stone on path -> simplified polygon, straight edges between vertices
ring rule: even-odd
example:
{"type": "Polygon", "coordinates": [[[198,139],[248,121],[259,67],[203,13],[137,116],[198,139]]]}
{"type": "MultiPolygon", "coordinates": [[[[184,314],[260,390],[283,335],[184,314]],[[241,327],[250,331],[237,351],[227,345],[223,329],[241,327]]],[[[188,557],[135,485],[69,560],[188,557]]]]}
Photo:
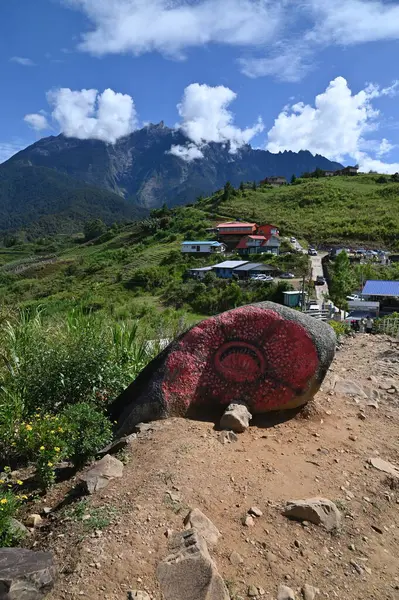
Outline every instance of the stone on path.
{"type": "Polygon", "coordinates": [[[254,526],[255,522],[254,518],[250,515],[248,514],[243,518],[242,523],[243,525],[247,527],[251,527],[254,526]]]}
{"type": "Polygon", "coordinates": [[[366,399],[367,397],[365,392],[359,384],[353,381],[349,380],[338,379],[335,383],[334,390],[337,393],[348,396],[357,396],[366,399]]]}
{"type": "Polygon", "coordinates": [[[56,569],[54,565],[52,555],[47,552],[34,552],[30,550],[19,548],[2,548],[0,551],[0,596],[1,600],[41,600],[53,587],[56,575],[56,569]]]}
{"type": "Polygon", "coordinates": [[[302,589],[302,592],[304,600],[314,600],[319,592],[319,589],[312,586],[308,584],[305,584],[302,589]]]}
{"type": "Polygon", "coordinates": [[[114,454],[124,449],[128,446],[137,438],[137,434],[134,433],[127,436],[122,437],[112,442],[102,449],[98,451],[97,455],[103,456],[107,454],[114,454]]]}
{"type": "Polygon", "coordinates": [[[236,433],[241,433],[248,429],[250,420],[253,418],[247,407],[244,403],[231,403],[228,407],[224,413],[220,421],[220,427],[223,429],[231,430],[236,433]]]}
{"type": "Polygon", "coordinates": [[[235,551],[233,551],[230,555],[229,559],[231,564],[234,566],[238,566],[244,562],[243,559],[239,553],[235,551]]]}
{"type": "Polygon", "coordinates": [[[249,509],[248,514],[258,517],[261,517],[263,514],[261,510],[258,507],[254,506],[249,509]]]}
{"type": "Polygon", "coordinates": [[[287,586],[283,585],[280,585],[278,591],[277,600],[296,600],[296,598],[293,590],[287,586]]]}
{"type": "Polygon", "coordinates": [[[20,538],[23,538],[27,536],[31,533],[25,525],[16,519],[15,518],[11,518],[10,520],[10,524],[9,528],[13,535],[20,538]]]}
{"type": "Polygon", "coordinates": [[[252,585],[249,585],[247,593],[248,597],[257,597],[258,595],[258,589],[256,586],[252,585]]]}
{"type": "Polygon", "coordinates": [[[128,592],[128,600],[151,600],[150,596],[147,592],[139,590],[133,590],[128,592]]]}
{"type": "Polygon", "coordinates": [[[220,443],[224,444],[234,442],[238,440],[237,434],[232,431],[228,430],[223,430],[225,431],[221,431],[218,435],[218,439],[220,443]]]}
{"type": "Polygon", "coordinates": [[[234,309],[202,321],[176,339],[145,367],[135,380],[110,406],[110,418],[117,423],[117,438],[135,432],[137,423],[177,416],[209,416],[216,413],[221,414],[224,409],[233,403],[244,401],[250,414],[262,414],[270,411],[296,408],[305,404],[314,397],[320,386],[334,357],[337,338],[329,325],[300,312],[271,302],[264,302],[234,309]]]}
{"type": "Polygon", "coordinates": [[[193,529],[197,531],[199,535],[203,538],[208,546],[212,547],[216,545],[219,539],[221,534],[211,520],[198,509],[191,510],[184,520],[184,524],[186,527],[186,529],[193,529]]]}
{"type": "Polygon", "coordinates": [[[107,454],[100,460],[82,476],[82,480],[84,483],[88,493],[91,494],[106,487],[112,479],[122,477],[124,464],[122,462],[111,455],[107,454]]]}
{"type": "Polygon", "coordinates": [[[283,511],[283,515],[292,519],[303,521],[308,521],[314,524],[323,526],[328,531],[333,531],[339,529],[341,522],[341,514],[336,505],[331,501],[327,499],[319,497],[309,499],[289,501],[283,511]]]}
{"type": "Polygon", "coordinates": [[[229,600],[230,596],[222,578],[219,574],[216,567],[209,554],[206,543],[196,531],[192,529],[173,535],[168,546],[172,553],[158,565],[156,573],[164,600],[229,600]]]}
{"type": "Polygon", "coordinates": [[[389,462],[377,457],[374,457],[369,459],[370,464],[375,468],[390,475],[394,477],[399,478],[399,468],[389,462]]]}
{"type": "Polygon", "coordinates": [[[42,517],[38,514],[31,514],[27,517],[26,522],[26,526],[36,528],[40,527],[43,522],[43,521],[42,517]]]}

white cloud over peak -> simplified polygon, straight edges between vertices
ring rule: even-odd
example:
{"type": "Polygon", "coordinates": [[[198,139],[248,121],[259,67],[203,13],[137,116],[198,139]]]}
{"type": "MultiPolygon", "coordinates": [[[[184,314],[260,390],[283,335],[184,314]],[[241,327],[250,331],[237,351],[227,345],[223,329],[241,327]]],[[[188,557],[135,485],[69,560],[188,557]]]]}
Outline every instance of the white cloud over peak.
{"type": "Polygon", "coordinates": [[[71,7],[82,10],[93,24],[93,30],[84,34],[79,48],[96,55],[130,52],[137,55],[155,50],[170,56],[181,56],[185,49],[212,43],[226,44],[238,46],[248,45],[253,46],[262,45],[273,37],[281,22],[285,0],[173,0],[109,0],[102,2],[95,0],[66,0],[71,7]]]}
{"type": "Polygon", "coordinates": [[[372,101],[382,96],[392,96],[397,88],[397,82],[387,88],[380,88],[375,85],[370,85],[356,94],[352,94],[344,77],[338,77],[332,81],[324,92],[316,97],[314,106],[300,102],[284,108],[278,116],[268,134],[267,149],[273,152],[288,150],[296,151],[305,150],[323,155],[332,160],[342,161],[350,157],[359,163],[361,170],[380,170],[380,172],[395,172],[399,169],[397,164],[386,164],[377,159],[392,150],[392,145],[385,138],[381,141],[369,140],[365,137],[378,128],[379,111],[373,107],[372,101]],[[371,157],[364,149],[371,151],[374,147],[376,158],[371,157]]]}
{"type": "Polygon", "coordinates": [[[29,58],[16,56],[14,56],[10,58],[10,62],[13,62],[18,64],[22,66],[35,66],[35,65],[34,61],[29,58]]]}
{"type": "Polygon", "coordinates": [[[190,162],[196,159],[200,159],[204,156],[202,152],[199,147],[192,143],[190,143],[185,146],[179,145],[172,145],[172,146],[168,153],[178,157],[187,162],[190,162]]]}
{"type": "Polygon", "coordinates": [[[95,139],[114,144],[118,139],[127,135],[137,128],[137,117],[133,99],[129,95],[115,92],[109,88],[101,93],[94,89],[75,91],[68,88],[60,88],[47,93],[48,102],[53,108],[52,116],[65,136],[81,139],[95,139]]]}
{"type": "Polygon", "coordinates": [[[24,120],[31,128],[37,131],[42,131],[40,130],[48,129],[50,126],[48,122],[46,117],[42,114],[36,113],[33,113],[25,115],[24,120]]]}
{"type": "Polygon", "coordinates": [[[249,142],[254,136],[263,131],[264,127],[261,119],[253,126],[245,129],[241,129],[234,125],[234,115],[229,109],[229,105],[236,99],[237,94],[227,87],[221,86],[212,87],[205,84],[193,83],[185,88],[182,100],[177,106],[181,121],[180,128],[191,141],[198,146],[209,142],[230,143],[230,152],[234,152],[240,147],[249,142]]]}

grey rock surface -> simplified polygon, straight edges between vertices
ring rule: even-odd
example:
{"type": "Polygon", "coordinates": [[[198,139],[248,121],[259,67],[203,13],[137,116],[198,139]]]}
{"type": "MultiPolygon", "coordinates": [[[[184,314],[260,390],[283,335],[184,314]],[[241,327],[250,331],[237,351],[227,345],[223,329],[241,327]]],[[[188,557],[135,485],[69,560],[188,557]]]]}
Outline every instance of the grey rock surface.
{"type": "Polygon", "coordinates": [[[205,541],[208,547],[212,547],[216,545],[221,535],[219,531],[209,518],[196,508],[190,511],[184,520],[184,524],[187,529],[194,529],[205,541]]]}
{"type": "Polygon", "coordinates": [[[53,587],[56,576],[56,570],[51,553],[43,552],[35,552],[30,550],[19,548],[2,548],[0,551],[0,600],[41,600],[53,587]]]}
{"type": "Polygon", "coordinates": [[[89,494],[95,493],[97,491],[106,487],[112,479],[122,477],[124,464],[121,461],[112,456],[107,454],[85,473],[82,476],[82,481],[84,482],[86,489],[89,494]]]}
{"type": "Polygon", "coordinates": [[[252,417],[251,413],[249,411],[247,406],[243,403],[231,403],[228,407],[224,413],[220,421],[220,427],[223,429],[230,430],[236,433],[243,433],[249,427],[249,423],[252,417]]]}
{"type": "Polygon", "coordinates": [[[219,574],[216,567],[209,554],[205,541],[199,536],[195,530],[190,530],[174,535],[170,540],[169,547],[172,553],[157,566],[157,574],[164,600],[230,600],[230,596],[222,578],[219,574]]]}
{"type": "Polygon", "coordinates": [[[314,524],[322,526],[328,531],[338,530],[340,528],[341,520],[341,514],[336,505],[328,499],[320,497],[310,498],[311,499],[289,501],[283,511],[284,516],[297,520],[304,521],[308,521],[314,524]]]}

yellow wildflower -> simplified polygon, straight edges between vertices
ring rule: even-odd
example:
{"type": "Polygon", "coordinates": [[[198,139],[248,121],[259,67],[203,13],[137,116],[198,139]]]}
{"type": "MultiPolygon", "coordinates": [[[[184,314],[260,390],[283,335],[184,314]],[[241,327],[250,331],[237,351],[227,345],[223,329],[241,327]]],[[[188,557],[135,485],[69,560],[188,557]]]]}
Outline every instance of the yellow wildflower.
{"type": "Polygon", "coordinates": [[[49,462],[47,464],[48,467],[53,467],[53,463],[49,462]]]}
{"type": "Polygon", "coordinates": [[[32,430],[32,426],[29,424],[28,424],[25,426],[27,431],[31,431],[32,430]]]}
{"type": "Polygon", "coordinates": [[[26,495],[22,495],[19,497],[23,500],[27,500],[28,498],[28,496],[26,495]]]}
{"type": "Polygon", "coordinates": [[[51,430],[50,433],[53,434],[56,432],[53,430],[51,430]]]}
{"type": "Polygon", "coordinates": [[[63,428],[62,427],[58,427],[58,432],[62,432],[61,433],[63,432],[63,428]]]}
{"type": "Polygon", "coordinates": [[[56,447],[54,448],[55,452],[60,452],[60,448],[58,447],[56,447]]]}
{"type": "Polygon", "coordinates": [[[17,485],[23,485],[23,482],[20,480],[18,480],[16,481],[17,485]]]}
{"type": "Polygon", "coordinates": [[[2,479],[0,479],[0,484],[4,484],[4,480],[2,479]]]}
{"type": "Polygon", "coordinates": [[[6,498],[2,498],[0,501],[0,504],[7,504],[8,500],[6,498]]]}
{"type": "Polygon", "coordinates": [[[41,451],[45,450],[45,447],[42,445],[40,448],[41,451]]]}

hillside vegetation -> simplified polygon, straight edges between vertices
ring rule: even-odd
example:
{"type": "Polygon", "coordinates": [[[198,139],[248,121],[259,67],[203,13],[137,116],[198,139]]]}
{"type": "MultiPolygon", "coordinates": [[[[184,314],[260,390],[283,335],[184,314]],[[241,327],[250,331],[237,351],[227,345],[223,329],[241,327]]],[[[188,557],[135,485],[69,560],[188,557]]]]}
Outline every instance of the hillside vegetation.
{"type": "Polygon", "coordinates": [[[200,203],[202,209],[233,218],[249,219],[258,222],[268,222],[277,225],[284,234],[291,234],[307,239],[315,244],[344,242],[349,245],[353,242],[388,244],[395,247],[399,239],[399,184],[395,179],[373,175],[360,175],[353,177],[342,176],[326,178],[296,179],[295,184],[276,188],[261,186],[254,191],[250,188],[226,195],[222,190],[200,203]]]}

